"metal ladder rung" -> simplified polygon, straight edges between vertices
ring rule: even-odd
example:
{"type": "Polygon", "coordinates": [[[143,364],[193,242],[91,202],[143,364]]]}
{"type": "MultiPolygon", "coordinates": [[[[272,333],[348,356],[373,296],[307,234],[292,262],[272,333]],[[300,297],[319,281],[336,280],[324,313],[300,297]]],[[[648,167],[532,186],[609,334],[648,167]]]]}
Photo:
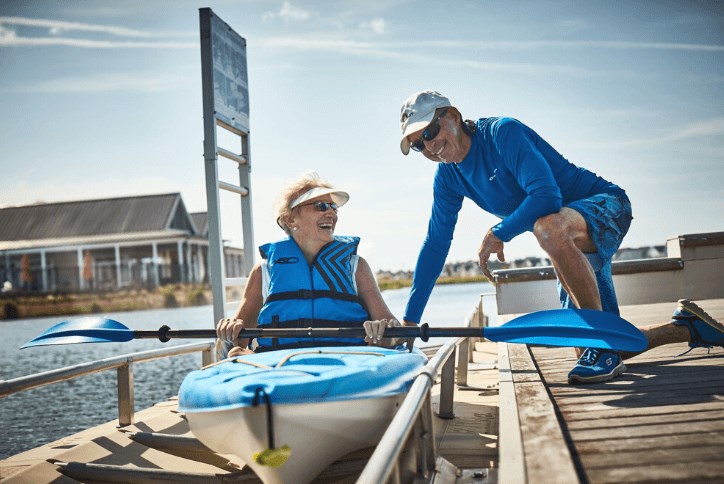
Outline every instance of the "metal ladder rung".
{"type": "Polygon", "coordinates": [[[240,300],[238,301],[229,301],[225,303],[225,305],[224,309],[227,314],[230,311],[236,310],[239,306],[241,302],[240,300]]]}
{"type": "Polygon", "coordinates": [[[228,159],[235,161],[239,164],[247,164],[247,157],[244,155],[237,154],[223,148],[217,146],[218,154],[228,159]]]}
{"type": "Polygon", "coordinates": [[[223,189],[232,192],[236,193],[242,196],[246,196],[250,193],[247,188],[238,186],[227,182],[222,181],[218,181],[218,185],[220,189],[223,189]]]}
{"type": "Polygon", "coordinates": [[[248,277],[238,277],[236,278],[225,278],[223,279],[223,283],[225,287],[234,286],[245,286],[248,280],[248,277]]]}

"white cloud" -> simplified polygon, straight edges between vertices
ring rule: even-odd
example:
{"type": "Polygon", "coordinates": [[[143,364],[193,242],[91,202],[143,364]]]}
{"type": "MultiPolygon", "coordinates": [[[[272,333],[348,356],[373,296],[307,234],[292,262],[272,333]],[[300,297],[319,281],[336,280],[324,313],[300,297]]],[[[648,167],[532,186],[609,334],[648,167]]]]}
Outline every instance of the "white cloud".
{"type": "Polygon", "coordinates": [[[133,48],[140,49],[144,48],[159,49],[175,49],[198,48],[198,43],[194,42],[145,42],[123,41],[100,41],[74,38],[34,37],[18,37],[14,35],[0,35],[0,47],[7,46],[63,46],[85,48],[112,49],[123,48],[133,48]]]}
{"type": "Polygon", "coordinates": [[[724,135],[724,116],[690,124],[689,126],[686,126],[679,130],[671,136],[671,140],[681,140],[709,136],[724,135]]]}
{"type": "Polygon", "coordinates": [[[171,36],[185,35],[186,34],[154,33],[122,27],[79,23],[54,20],[19,17],[0,17],[0,47],[7,46],[68,46],[72,47],[109,49],[114,48],[150,48],[159,49],[198,48],[198,42],[157,41],[139,41],[134,39],[150,39],[171,36]],[[128,37],[135,40],[102,40],[67,37],[62,36],[68,32],[77,32],[103,34],[118,37],[128,37]],[[7,27],[14,26],[26,29],[47,29],[46,35],[37,35],[33,36],[19,35],[17,31],[7,27]]]}
{"type": "Polygon", "coordinates": [[[267,12],[262,15],[262,19],[265,21],[279,18],[285,22],[298,21],[304,21],[308,20],[313,16],[310,12],[299,7],[293,6],[289,1],[284,1],[278,12],[267,12]]]}
{"type": "Polygon", "coordinates": [[[88,24],[73,22],[43,19],[20,17],[0,17],[0,24],[11,25],[16,25],[28,27],[47,28],[50,33],[55,35],[70,31],[75,31],[98,32],[125,37],[142,37],[144,38],[156,36],[155,34],[139,30],[113,26],[88,24]]]}
{"type": "Polygon", "coordinates": [[[257,45],[261,45],[271,48],[307,51],[322,51],[335,52],[340,54],[364,56],[374,58],[388,58],[399,59],[406,62],[421,63],[445,67],[459,67],[494,72],[508,72],[523,75],[537,76],[558,73],[571,76],[588,77],[596,75],[600,73],[587,69],[573,66],[550,64],[512,63],[483,62],[466,59],[456,59],[448,57],[440,57],[432,59],[427,55],[412,55],[409,48],[398,50],[400,44],[377,42],[363,42],[351,40],[311,38],[307,37],[273,37],[275,38],[257,39],[257,45]]]}
{"type": "Polygon", "coordinates": [[[16,32],[12,30],[5,28],[0,22],[0,45],[1,45],[5,42],[11,42],[16,36],[16,32]]]}
{"type": "Polygon", "coordinates": [[[172,88],[182,85],[189,80],[180,78],[157,76],[151,76],[147,73],[115,73],[103,75],[60,78],[26,84],[12,90],[16,92],[51,93],[92,93],[122,91],[151,92],[167,91],[172,88]]]}
{"type": "Polygon", "coordinates": [[[369,30],[377,34],[384,34],[386,31],[386,21],[382,18],[377,18],[367,22],[363,22],[361,25],[362,29],[369,30]]]}
{"type": "Polygon", "coordinates": [[[623,137],[618,139],[592,140],[580,145],[584,148],[592,151],[601,150],[627,150],[644,147],[651,146],[661,147],[662,145],[676,141],[680,141],[703,137],[724,135],[724,117],[719,117],[706,120],[696,121],[673,130],[662,130],[661,134],[642,136],[636,136],[628,138],[623,137]]]}

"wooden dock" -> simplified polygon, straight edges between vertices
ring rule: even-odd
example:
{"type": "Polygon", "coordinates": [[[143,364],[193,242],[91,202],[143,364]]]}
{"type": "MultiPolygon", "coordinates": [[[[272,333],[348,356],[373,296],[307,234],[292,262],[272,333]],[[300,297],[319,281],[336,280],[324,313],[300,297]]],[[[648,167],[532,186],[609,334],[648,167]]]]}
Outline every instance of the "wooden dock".
{"type": "MultiPolygon", "coordinates": [[[[696,349],[684,355],[688,348],[687,342],[659,347],[626,361],[628,372],[608,383],[572,386],[567,383],[567,374],[576,362],[572,349],[500,345],[501,373],[500,482],[581,482],[600,483],[641,482],[724,482],[724,348],[696,349]]],[[[621,307],[622,316],[638,326],[669,321],[676,303],[621,307]]],[[[702,308],[719,321],[724,321],[724,299],[697,301],[702,308]]]]}
{"type": "MultiPolygon", "coordinates": [[[[628,372],[609,383],[575,386],[566,383],[567,372],[576,364],[573,350],[487,342],[477,342],[465,386],[456,386],[452,418],[433,418],[435,437],[441,458],[451,469],[439,470],[432,483],[525,483],[724,482],[724,348],[698,349],[677,357],[689,348],[686,343],[662,346],[627,361],[628,372]]],[[[252,473],[239,471],[237,464],[198,446],[172,399],[137,414],[137,423],[121,431],[111,422],[0,462],[0,481],[15,482],[91,482],[117,479],[120,466],[122,479],[134,478],[136,483],[161,479],[168,482],[259,482],[252,473]],[[60,473],[57,462],[73,462],[76,480],[60,473]],[[152,442],[158,432],[171,439],[152,442]],[[127,432],[138,432],[135,442],[127,432]]],[[[330,482],[345,483],[355,482],[372,449],[353,454],[329,467],[314,483],[330,482]]],[[[621,307],[623,317],[640,326],[668,321],[676,303],[621,307]]],[[[696,302],[717,320],[724,320],[724,299],[696,302]]],[[[432,407],[437,415],[440,385],[434,385],[432,407]]]]}

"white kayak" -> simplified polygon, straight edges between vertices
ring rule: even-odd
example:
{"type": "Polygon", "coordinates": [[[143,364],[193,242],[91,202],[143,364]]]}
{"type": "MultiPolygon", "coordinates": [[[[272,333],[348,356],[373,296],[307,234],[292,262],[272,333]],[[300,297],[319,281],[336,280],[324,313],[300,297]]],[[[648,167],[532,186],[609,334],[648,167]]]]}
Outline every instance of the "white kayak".
{"type": "Polygon", "coordinates": [[[233,358],[188,374],[179,391],[179,409],[185,413],[192,432],[206,446],[220,454],[233,454],[249,465],[265,483],[304,483],[312,480],[331,463],[350,452],[376,444],[393,418],[414,378],[428,360],[419,350],[408,351],[364,346],[326,347],[274,351],[233,358]]]}

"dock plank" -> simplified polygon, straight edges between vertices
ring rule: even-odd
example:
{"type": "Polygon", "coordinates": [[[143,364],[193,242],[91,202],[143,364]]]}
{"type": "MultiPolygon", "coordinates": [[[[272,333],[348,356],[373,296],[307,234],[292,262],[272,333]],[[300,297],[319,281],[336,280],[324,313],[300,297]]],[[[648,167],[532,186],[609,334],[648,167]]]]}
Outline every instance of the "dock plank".
{"type": "Polygon", "coordinates": [[[469,365],[467,386],[456,388],[453,409],[454,419],[443,419],[438,417],[440,385],[435,385],[432,390],[432,408],[436,417],[433,421],[435,426],[434,431],[440,455],[452,464],[461,469],[497,468],[498,457],[499,397],[498,393],[497,344],[492,342],[484,342],[477,345],[475,357],[478,361],[469,365]]]}
{"type": "MultiPolygon", "coordinates": [[[[567,385],[567,374],[575,364],[575,357],[569,348],[530,347],[531,357],[557,411],[560,425],[583,480],[591,483],[618,482],[721,482],[724,478],[724,350],[716,347],[710,351],[699,348],[683,355],[689,348],[686,342],[653,349],[626,361],[627,373],[611,382],[591,385],[567,385]]],[[[622,307],[622,316],[639,326],[668,321],[675,303],[622,307]]],[[[724,299],[697,302],[716,319],[724,321],[724,299]]],[[[530,380],[535,377],[527,373],[520,381],[530,380]]],[[[549,451],[529,449],[542,455],[549,451]]]]}
{"type": "MultiPolygon", "coordinates": [[[[687,343],[683,342],[652,349],[626,361],[627,372],[610,382],[590,385],[568,385],[567,377],[576,360],[573,349],[531,346],[511,352],[510,358],[525,456],[523,474],[525,482],[587,482],[591,484],[617,482],[724,482],[724,348],[697,348],[690,351],[687,343]],[[527,445],[534,437],[547,433],[555,422],[563,438],[558,445],[566,447],[578,475],[563,477],[554,472],[536,475],[538,462],[561,453],[549,446],[527,445]],[[536,411],[545,392],[550,401],[549,420],[542,426],[536,411]],[[537,381],[541,386],[535,395],[528,394],[537,381]]],[[[621,307],[622,316],[639,327],[669,321],[676,302],[621,307]]],[[[696,302],[717,320],[724,321],[724,298],[696,302]]],[[[507,463],[501,460],[501,471],[507,463]]]]}

